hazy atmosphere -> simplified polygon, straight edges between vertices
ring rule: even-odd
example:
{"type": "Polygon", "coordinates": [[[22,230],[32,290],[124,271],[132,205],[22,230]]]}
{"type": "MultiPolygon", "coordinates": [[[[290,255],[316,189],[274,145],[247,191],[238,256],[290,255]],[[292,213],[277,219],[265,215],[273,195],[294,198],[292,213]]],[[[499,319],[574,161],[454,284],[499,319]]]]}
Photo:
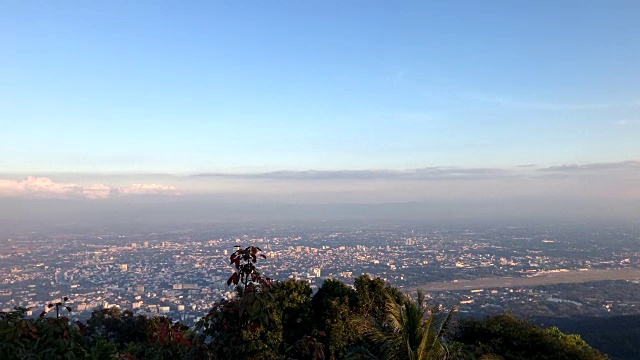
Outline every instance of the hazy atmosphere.
{"type": "Polygon", "coordinates": [[[3,226],[29,223],[140,222],[296,219],[388,219],[474,220],[499,218],[581,220],[594,218],[636,220],[640,211],[640,56],[640,8],[635,1],[592,2],[464,3],[300,2],[215,3],[211,2],[7,2],[0,5],[0,219],[3,226]]]}

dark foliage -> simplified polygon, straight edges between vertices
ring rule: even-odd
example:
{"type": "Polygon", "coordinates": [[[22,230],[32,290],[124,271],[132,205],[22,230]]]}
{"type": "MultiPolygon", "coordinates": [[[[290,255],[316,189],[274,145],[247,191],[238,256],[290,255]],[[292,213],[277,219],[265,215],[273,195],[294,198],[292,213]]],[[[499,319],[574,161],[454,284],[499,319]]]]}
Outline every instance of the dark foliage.
{"type": "Polygon", "coordinates": [[[625,316],[599,317],[563,318],[541,318],[535,319],[536,323],[555,325],[564,332],[573,333],[579,333],[584,340],[595,348],[609,355],[612,359],[623,360],[633,360],[640,359],[640,315],[629,315],[625,316]]]}
{"type": "Polygon", "coordinates": [[[66,317],[59,317],[53,318],[42,315],[36,319],[25,319],[26,308],[16,308],[14,312],[0,312],[0,359],[74,359],[87,357],[85,338],[81,327],[71,321],[66,317]]]}
{"type": "Polygon", "coordinates": [[[313,329],[313,321],[311,309],[311,300],[312,290],[307,282],[294,280],[286,280],[288,281],[275,283],[272,289],[273,297],[281,318],[283,333],[283,341],[282,345],[284,350],[296,345],[302,339],[307,339],[310,334],[309,329],[313,329]]]}
{"type": "Polygon", "coordinates": [[[373,318],[378,322],[383,322],[386,315],[385,309],[390,296],[396,303],[402,303],[404,298],[403,294],[396,288],[393,287],[388,283],[379,278],[372,279],[367,275],[363,275],[355,279],[354,285],[357,295],[357,308],[359,313],[364,316],[373,318]]]}
{"type": "Polygon", "coordinates": [[[466,319],[460,322],[460,330],[454,340],[463,344],[469,355],[475,358],[501,358],[507,360],[537,359],[542,360],[597,360],[608,358],[592,348],[577,335],[567,335],[561,332],[556,328],[541,328],[525,320],[514,317],[508,314],[504,314],[487,318],[483,320],[471,319],[466,319]]]}
{"type": "Polygon", "coordinates": [[[348,346],[357,340],[358,335],[350,320],[358,304],[358,300],[356,291],[338,280],[327,279],[312,299],[312,307],[316,326],[325,336],[321,339],[327,350],[327,354],[330,359],[339,359],[344,357],[348,346]]]}
{"type": "Polygon", "coordinates": [[[122,346],[130,342],[139,343],[143,343],[147,341],[150,330],[150,323],[146,317],[141,315],[136,315],[130,310],[126,310],[122,312],[116,307],[98,310],[93,312],[90,318],[87,322],[86,330],[86,334],[91,337],[99,337],[105,340],[114,342],[118,345],[122,346]]]}

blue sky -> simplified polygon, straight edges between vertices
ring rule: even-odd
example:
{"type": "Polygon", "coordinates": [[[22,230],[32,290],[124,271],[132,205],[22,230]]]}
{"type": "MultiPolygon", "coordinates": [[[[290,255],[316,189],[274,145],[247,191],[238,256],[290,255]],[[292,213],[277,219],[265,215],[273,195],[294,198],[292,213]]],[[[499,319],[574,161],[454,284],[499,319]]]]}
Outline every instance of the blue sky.
{"type": "Polygon", "coordinates": [[[0,6],[0,173],[24,175],[71,174],[167,174],[183,176],[202,173],[266,173],[274,171],[399,170],[432,167],[477,168],[512,168],[529,163],[541,168],[566,164],[616,163],[640,159],[640,6],[637,1],[453,1],[449,2],[315,1],[180,2],[162,1],[61,1],[57,2],[5,1],[0,6]]]}

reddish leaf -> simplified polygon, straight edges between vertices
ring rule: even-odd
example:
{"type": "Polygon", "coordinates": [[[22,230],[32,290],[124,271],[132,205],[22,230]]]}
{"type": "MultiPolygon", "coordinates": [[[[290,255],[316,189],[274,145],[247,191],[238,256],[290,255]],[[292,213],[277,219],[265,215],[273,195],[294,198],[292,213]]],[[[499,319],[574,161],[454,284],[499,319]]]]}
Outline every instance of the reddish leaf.
{"type": "Polygon", "coordinates": [[[259,328],[260,330],[261,324],[259,323],[253,323],[250,328],[251,332],[254,332],[258,330],[259,328]]]}
{"type": "Polygon", "coordinates": [[[125,353],[120,356],[121,359],[132,360],[136,360],[136,357],[133,355],[129,353],[125,353]]]}

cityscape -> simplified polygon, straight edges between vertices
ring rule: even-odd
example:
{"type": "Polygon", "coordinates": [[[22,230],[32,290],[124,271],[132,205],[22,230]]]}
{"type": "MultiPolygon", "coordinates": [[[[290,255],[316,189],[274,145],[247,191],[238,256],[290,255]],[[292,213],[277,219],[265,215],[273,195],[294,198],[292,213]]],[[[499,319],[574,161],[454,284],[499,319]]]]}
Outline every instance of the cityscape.
{"type": "Polygon", "coordinates": [[[425,291],[433,303],[459,307],[462,313],[492,314],[510,311],[526,317],[598,316],[640,314],[640,247],[640,227],[636,222],[613,226],[567,225],[545,226],[505,226],[469,228],[429,229],[419,225],[289,225],[241,227],[236,228],[212,226],[211,230],[180,230],[157,233],[111,232],[53,235],[30,233],[3,239],[0,254],[0,310],[7,312],[15,306],[31,308],[27,315],[35,315],[50,302],[68,297],[74,318],[87,319],[94,310],[116,307],[148,315],[164,315],[191,325],[222,299],[235,297],[234,289],[225,283],[232,272],[228,259],[236,247],[259,246],[267,257],[256,265],[263,274],[276,280],[296,279],[309,282],[314,292],[328,277],[350,284],[359,276],[378,277],[409,294],[420,288],[425,291]]]}

